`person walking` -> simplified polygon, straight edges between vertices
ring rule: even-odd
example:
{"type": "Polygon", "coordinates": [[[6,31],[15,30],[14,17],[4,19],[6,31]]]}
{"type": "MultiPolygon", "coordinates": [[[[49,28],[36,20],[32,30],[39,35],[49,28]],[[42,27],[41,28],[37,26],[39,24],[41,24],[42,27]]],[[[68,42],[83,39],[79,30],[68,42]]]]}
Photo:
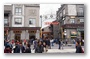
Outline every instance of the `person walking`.
{"type": "Polygon", "coordinates": [[[57,49],[61,49],[61,41],[59,39],[59,48],[57,49]]]}
{"type": "Polygon", "coordinates": [[[63,50],[63,45],[64,43],[61,39],[61,46],[63,50]]]}
{"type": "Polygon", "coordinates": [[[37,46],[38,42],[37,38],[34,42],[33,46],[34,45],[33,51],[37,46]]]}
{"type": "Polygon", "coordinates": [[[50,40],[51,46],[55,46],[53,44],[54,39],[53,41],[53,38],[50,40]]]}
{"type": "Polygon", "coordinates": [[[43,41],[43,46],[44,52],[47,52],[48,51],[46,45],[45,41],[44,43],[43,41]]]}

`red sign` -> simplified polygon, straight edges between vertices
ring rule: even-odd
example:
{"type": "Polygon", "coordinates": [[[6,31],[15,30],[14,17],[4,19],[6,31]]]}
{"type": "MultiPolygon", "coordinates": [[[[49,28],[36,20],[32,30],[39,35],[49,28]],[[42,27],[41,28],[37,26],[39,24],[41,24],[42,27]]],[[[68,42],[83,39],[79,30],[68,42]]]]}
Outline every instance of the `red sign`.
{"type": "Polygon", "coordinates": [[[45,25],[50,25],[51,24],[56,25],[60,23],[58,22],[45,22],[45,25]]]}

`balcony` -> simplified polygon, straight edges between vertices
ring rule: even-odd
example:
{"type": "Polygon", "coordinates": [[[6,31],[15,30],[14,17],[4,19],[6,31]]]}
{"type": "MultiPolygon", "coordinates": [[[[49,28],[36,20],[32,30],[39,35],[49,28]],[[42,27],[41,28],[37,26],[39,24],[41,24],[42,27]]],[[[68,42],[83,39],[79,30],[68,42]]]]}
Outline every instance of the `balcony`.
{"type": "Polygon", "coordinates": [[[77,28],[84,28],[84,24],[66,24],[61,26],[64,28],[70,28],[68,29],[77,28]]]}
{"type": "Polygon", "coordinates": [[[77,16],[80,17],[84,17],[84,13],[82,12],[77,12],[77,16]]]}

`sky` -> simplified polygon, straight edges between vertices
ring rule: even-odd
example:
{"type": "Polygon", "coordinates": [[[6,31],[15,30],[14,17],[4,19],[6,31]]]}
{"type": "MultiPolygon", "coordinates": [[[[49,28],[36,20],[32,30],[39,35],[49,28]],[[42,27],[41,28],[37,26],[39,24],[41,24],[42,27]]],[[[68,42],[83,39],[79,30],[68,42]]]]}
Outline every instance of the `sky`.
{"type": "Polygon", "coordinates": [[[61,7],[61,4],[40,4],[40,15],[42,15],[47,14],[52,12],[52,13],[56,14],[56,11],[59,10],[57,9],[61,7]]]}
{"type": "MultiPolygon", "coordinates": [[[[51,14],[56,14],[56,11],[59,10],[57,9],[61,7],[61,4],[40,4],[40,15],[45,15],[49,14],[53,13],[51,14]]],[[[42,28],[44,28],[48,26],[50,25],[46,25],[45,22],[51,22],[57,19],[48,19],[42,22],[42,28]]],[[[39,24],[41,27],[41,20],[40,18],[39,24]]]]}

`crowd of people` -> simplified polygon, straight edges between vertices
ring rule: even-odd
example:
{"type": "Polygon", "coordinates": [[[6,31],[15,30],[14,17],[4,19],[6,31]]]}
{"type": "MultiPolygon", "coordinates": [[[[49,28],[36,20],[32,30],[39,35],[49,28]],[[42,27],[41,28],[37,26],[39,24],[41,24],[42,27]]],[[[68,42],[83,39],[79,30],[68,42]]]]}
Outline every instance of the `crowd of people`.
{"type": "MultiPolygon", "coordinates": [[[[33,41],[33,39],[21,41],[19,40],[14,41],[16,40],[4,40],[4,45],[5,49],[4,47],[4,53],[32,53],[31,49],[31,45],[33,45],[34,54],[35,53],[45,53],[49,50],[47,49],[51,49],[51,46],[54,46],[53,42],[54,44],[55,42],[55,40],[53,38],[51,39],[47,37],[43,39],[34,39],[33,41]]],[[[82,53],[85,51],[83,51],[81,46],[80,41],[76,41],[76,53],[82,53]]],[[[66,44],[67,46],[68,42],[66,39],[65,43],[63,40],[58,40],[58,43],[56,41],[56,45],[57,43],[58,45],[58,49],[63,49],[63,44],[66,44]]]]}
{"type": "Polygon", "coordinates": [[[35,46],[33,48],[34,51],[35,49],[35,53],[43,53],[48,51],[48,48],[52,48],[50,46],[51,42],[50,44],[50,39],[48,38],[46,38],[42,40],[38,39],[36,39],[32,41],[33,40],[26,40],[22,41],[16,40],[17,41],[12,40],[14,41],[10,40],[4,40],[4,45],[5,49],[4,47],[4,53],[32,53],[31,50],[31,45],[35,46]]]}

